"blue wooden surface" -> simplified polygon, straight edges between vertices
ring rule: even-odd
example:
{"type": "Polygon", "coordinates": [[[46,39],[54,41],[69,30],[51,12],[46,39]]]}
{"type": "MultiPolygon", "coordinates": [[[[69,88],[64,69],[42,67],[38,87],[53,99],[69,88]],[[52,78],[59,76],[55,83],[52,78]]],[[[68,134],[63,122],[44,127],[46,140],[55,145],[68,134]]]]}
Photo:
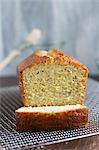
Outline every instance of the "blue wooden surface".
{"type": "MultiPolygon", "coordinates": [[[[0,0],[0,61],[14,48],[22,41],[33,28],[40,28],[43,34],[42,38],[41,43],[49,43],[65,41],[66,43],[62,49],[67,53],[73,56],[78,59],[83,63],[88,66],[90,72],[95,74],[99,74],[99,67],[97,67],[97,63],[99,60],[99,5],[99,1],[97,0],[49,0],[0,0]]],[[[0,73],[2,75],[7,75],[16,74],[16,64],[21,60],[28,55],[36,48],[40,48],[38,45],[37,47],[33,47],[30,51],[24,52],[24,54],[18,58],[13,61],[4,71],[0,73]]],[[[58,47],[60,46],[54,45],[50,46],[53,47],[58,47]]],[[[50,47],[44,46],[44,48],[48,48],[50,47]]]]}

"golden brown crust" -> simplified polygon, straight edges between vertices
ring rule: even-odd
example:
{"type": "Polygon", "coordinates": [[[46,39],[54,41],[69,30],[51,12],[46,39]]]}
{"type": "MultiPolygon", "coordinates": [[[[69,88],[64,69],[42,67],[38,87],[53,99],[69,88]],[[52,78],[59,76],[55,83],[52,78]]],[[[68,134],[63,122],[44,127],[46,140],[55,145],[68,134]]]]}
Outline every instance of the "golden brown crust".
{"type": "Polygon", "coordinates": [[[88,68],[79,62],[79,61],[68,55],[58,49],[53,49],[48,52],[48,53],[54,57],[57,59],[55,60],[60,60],[62,62],[66,62],[64,61],[71,63],[69,64],[74,64],[79,66],[84,69],[87,70],[88,73],[88,68]]]}
{"type": "Polygon", "coordinates": [[[22,79],[22,71],[28,67],[42,63],[49,62],[57,61],[64,62],[69,62],[67,63],[75,65],[77,66],[84,70],[86,78],[85,83],[84,81],[85,91],[85,96],[86,94],[86,84],[88,76],[88,68],[82,64],[77,60],[68,55],[67,55],[61,51],[57,49],[53,49],[47,52],[41,51],[42,50],[37,50],[31,55],[24,60],[18,65],[17,70],[18,78],[19,80],[20,94],[24,103],[25,99],[24,94],[24,89],[22,79]]]}
{"type": "Polygon", "coordinates": [[[46,113],[42,112],[21,112],[17,110],[16,113],[16,127],[19,132],[26,131],[37,131],[46,130],[44,131],[51,130],[68,129],[80,127],[87,127],[88,123],[88,108],[86,107],[81,108],[72,110],[68,110],[61,112],[51,112],[53,113],[44,112],[46,113]]]}
{"type": "Polygon", "coordinates": [[[31,55],[25,59],[19,64],[17,68],[19,74],[21,72],[26,68],[32,65],[36,65],[43,62],[48,61],[50,62],[51,61],[53,60],[51,58],[53,57],[57,59],[55,60],[61,60],[59,61],[64,62],[66,61],[70,63],[71,64],[75,64],[86,70],[87,74],[88,72],[88,68],[82,64],[77,60],[68,55],[67,55],[61,51],[57,49],[53,49],[49,51],[48,54],[45,54],[43,55],[44,52],[40,50],[37,50],[31,55]]]}

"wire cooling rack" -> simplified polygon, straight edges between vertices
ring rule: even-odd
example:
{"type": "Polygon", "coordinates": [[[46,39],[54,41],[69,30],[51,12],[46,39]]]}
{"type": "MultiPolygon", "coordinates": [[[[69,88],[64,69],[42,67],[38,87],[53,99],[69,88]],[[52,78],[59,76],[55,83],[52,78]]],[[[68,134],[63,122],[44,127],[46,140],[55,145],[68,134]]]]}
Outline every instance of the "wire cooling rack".
{"type": "Polygon", "coordinates": [[[99,134],[99,83],[92,80],[89,80],[88,82],[86,99],[85,101],[85,105],[88,106],[89,110],[89,118],[88,127],[87,129],[83,128],[78,128],[70,130],[62,130],[46,132],[45,131],[37,132],[33,132],[31,133],[27,132],[19,133],[14,129],[16,128],[15,121],[15,110],[21,106],[22,106],[21,100],[20,99],[19,92],[17,87],[3,88],[0,89],[0,111],[1,109],[0,116],[1,120],[0,131],[0,143],[1,141],[0,147],[2,150],[15,149],[27,149],[40,146],[58,143],[75,139],[86,137],[94,135],[99,134]]]}

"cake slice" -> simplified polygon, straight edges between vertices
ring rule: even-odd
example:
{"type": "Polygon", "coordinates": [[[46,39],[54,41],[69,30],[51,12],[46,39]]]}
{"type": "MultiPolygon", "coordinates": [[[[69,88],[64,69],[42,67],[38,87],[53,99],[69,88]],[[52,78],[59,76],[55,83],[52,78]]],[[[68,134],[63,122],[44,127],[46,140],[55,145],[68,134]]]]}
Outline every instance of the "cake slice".
{"type": "Polygon", "coordinates": [[[21,132],[24,131],[40,131],[44,130],[47,131],[51,130],[68,129],[80,127],[87,127],[88,121],[88,108],[86,106],[78,105],[67,105],[65,106],[58,106],[34,107],[22,107],[17,110],[16,111],[16,124],[17,130],[21,132]]]}
{"type": "Polygon", "coordinates": [[[44,51],[40,50],[36,51],[31,55],[20,63],[18,66],[18,76],[19,80],[20,94],[22,98],[24,106],[49,106],[58,105],[56,106],[68,105],[83,104],[86,92],[86,85],[88,73],[88,69],[82,64],[78,61],[71,57],[65,54],[61,51],[56,49],[52,49],[54,50],[44,51]]]}

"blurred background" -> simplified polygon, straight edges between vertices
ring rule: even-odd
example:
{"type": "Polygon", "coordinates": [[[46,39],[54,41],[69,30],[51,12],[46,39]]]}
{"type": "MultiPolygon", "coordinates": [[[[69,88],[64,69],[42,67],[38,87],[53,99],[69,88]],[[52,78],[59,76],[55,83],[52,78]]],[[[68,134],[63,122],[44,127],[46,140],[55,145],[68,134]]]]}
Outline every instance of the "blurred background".
{"type": "Polygon", "coordinates": [[[35,49],[44,49],[59,48],[68,54],[78,59],[89,68],[89,72],[90,76],[99,76],[99,0],[0,0],[0,64],[14,49],[19,49],[22,42],[28,35],[34,29],[39,29],[41,33],[39,41],[35,44],[28,48],[12,61],[7,66],[0,70],[0,76],[16,76],[16,67],[19,62],[24,58],[31,54],[35,49]]]}

